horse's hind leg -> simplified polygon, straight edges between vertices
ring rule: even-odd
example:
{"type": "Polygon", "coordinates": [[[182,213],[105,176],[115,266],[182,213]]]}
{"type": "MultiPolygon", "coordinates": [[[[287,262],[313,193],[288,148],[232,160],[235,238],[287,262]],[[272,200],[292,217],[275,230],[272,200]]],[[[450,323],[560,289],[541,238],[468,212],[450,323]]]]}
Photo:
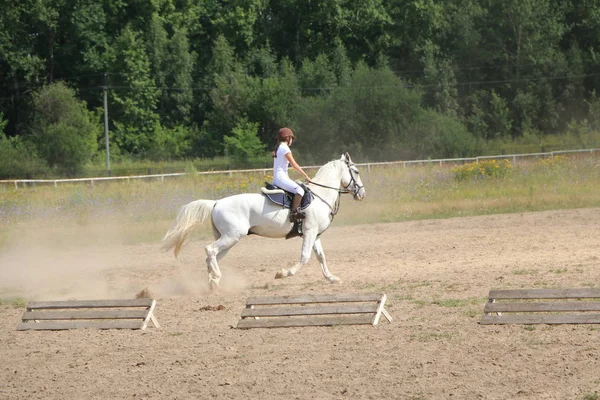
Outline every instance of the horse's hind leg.
{"type": "Polygon", "coordinates": [[[227,251],[237,243],[240,238],[227,236],[221,236],[219,239],[205,248],[207,256],[206,262],[209,275],[209,280],[212,290],[216,290],[219,286],[219,283],[222,275],[217,261],[221,259],[226,255],[227,251]]]}

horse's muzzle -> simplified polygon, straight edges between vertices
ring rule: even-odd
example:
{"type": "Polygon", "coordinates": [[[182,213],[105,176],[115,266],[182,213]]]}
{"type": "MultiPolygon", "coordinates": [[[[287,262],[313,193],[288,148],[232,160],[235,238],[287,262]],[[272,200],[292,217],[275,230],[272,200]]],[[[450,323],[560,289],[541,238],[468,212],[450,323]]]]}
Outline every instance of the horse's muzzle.
{"type": "Polygon", "coordinates": [[[354,193],[353,198],[358,201],[363,201],[366,196],[366,191],[363,189],[365,188],[360,188],[360,190],[358,192],[354,193]]]}

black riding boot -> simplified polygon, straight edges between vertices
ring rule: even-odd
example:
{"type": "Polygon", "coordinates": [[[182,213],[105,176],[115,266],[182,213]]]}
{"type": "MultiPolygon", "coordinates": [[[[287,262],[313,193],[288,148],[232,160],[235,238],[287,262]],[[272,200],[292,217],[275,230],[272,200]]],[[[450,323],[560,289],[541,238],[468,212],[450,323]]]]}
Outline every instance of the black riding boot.
{"type": "Polygon", "coordinates": [[[290,217],[290,222],[296,222],[300,220],[305,218],[304,214],[298,211],[301,201],[303,196],[299,194],[295,194],[292,201],[290,217]]]}

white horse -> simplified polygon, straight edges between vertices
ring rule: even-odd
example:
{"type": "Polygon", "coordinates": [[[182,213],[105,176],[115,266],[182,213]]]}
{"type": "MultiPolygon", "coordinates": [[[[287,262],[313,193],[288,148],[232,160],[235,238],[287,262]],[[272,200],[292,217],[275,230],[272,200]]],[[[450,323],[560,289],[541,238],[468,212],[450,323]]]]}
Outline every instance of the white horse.
{"type": "MultiPolygon", "coordinates": [[[[270,201],[266,196],[256,193],[247,193],[226,197],[219,200],[196,200],[182,207],[178,215],[175,226],[167,232],[163,240],[163,249],[174,249],[174,255],[178,257],[184,243],[195,224],[204,222],[210,215],[216,241],[205,247],[210,284],[213,290],[218,289],[221,273],[218,263],[237,242],[246,235],[253,234],[271,238],[284,238],[294,226],[289,220],[289,210],[270,201]]],[[[339,208],[340,193],[352,193],[355,200],[364,200],[366,193],[356,166],[351,160],[349,154],[345,153],[340,159],[329,162],[320,168],[315,177],[308,185],[314,196],[312,203],[306,207],[302,230],[303,234],[303,241],[300,261],[291,268],[281,270],[275,275],[276,279],[295,275],[309,260],[312,249],[320,263],[324,277],[332,283],[341,281],[329,272],[321,243],[320,236],[330,225],[339,208]]]]}

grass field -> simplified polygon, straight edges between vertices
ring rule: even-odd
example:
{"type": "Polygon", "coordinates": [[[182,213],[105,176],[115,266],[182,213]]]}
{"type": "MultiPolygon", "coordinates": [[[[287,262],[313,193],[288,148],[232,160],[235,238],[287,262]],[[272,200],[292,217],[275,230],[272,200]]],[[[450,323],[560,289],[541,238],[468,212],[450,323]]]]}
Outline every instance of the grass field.
{"type": "MultiPolygon", "coordinates": [[[[344,225],[456,217],[461,216],[557,209],[595,207],[600,203],[600,159],[591,156],[585,157],[557,157],[513,164],[467,164],[454,167],[438,164],[404,167],[400,166],[373,166],[360,172],[367,191],[367,199],[362,203],[355,202],[349,197],[343,198],[335,224],[344,225]]],[[[0,245],[7,243],[14,232],[24,228],[33,229],[39,224],[55,227],[57,238],[68,233],[69,225],[89,226],[91,233],[96,227],[108,226],[117,222],[125,226],[124,240],[134,243],[159,240],[170,225],[182,205],[199,198],[215,199],[242,192],[257,192],[265,181],[270,181],[271,177],[260,172],[230,175],[192,175],[164,180],[108,182],[97,184],[63,184],[56,186],[39,186],[15,189],[11,186],[0,187],[0,245]]],[[[206,226],[198,234],[208,234],[210,228],[206,226]]]]}

